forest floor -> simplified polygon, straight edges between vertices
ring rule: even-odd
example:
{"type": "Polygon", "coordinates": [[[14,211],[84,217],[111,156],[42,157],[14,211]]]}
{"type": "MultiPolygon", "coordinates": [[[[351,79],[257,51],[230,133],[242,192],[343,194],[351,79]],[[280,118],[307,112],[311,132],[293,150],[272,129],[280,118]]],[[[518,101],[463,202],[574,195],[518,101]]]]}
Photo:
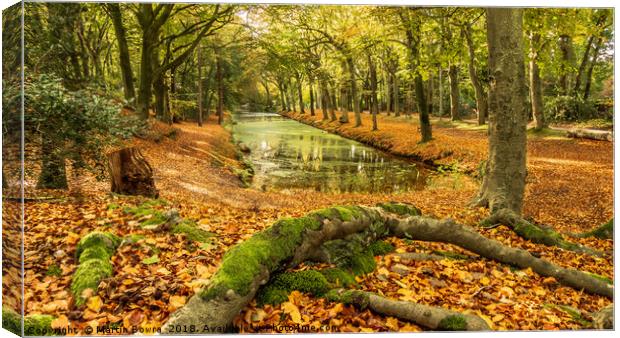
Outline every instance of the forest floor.
{"type": "MultiPolygon", "coordinates": [[[[417,157],[460,170],[434,175],[426,190],[399,194],[329,194],[307,191],[266,192],[244,188],[233,172],[239,165],[229,132],[211,119],[201,128],[191,123],[175,124],[173,136],[158,141],[138,139],[131,142],[139,147],[153,168],[161,199],[150,206],[157,210],[176,208],[183,218],[194,220],[203,229],[214,234],[207,243],[196,243],[184,235],[146,230],[139,223],[144,220],[125,211],[148,200],[110,194],[108,182],[98,182],[89,175],[71,176],[71,191],[55,200],[27,202],[25,212],[25,315],[41,313],[56,316],[53,327],[69,326],[82,330],[87,326],[141,327],[146,330],[160,327],[172,312],[182,306],[215,272],[223,255],[228,249],[285,216],[300,216],[311,210],[334,205],[359,204],[371,205],[387,201],[409,202],[420,208],[425,215],[441,218],[450,217],[504,244],[529,250],[561,266],[576,268],[613,279],[613,257],[599,258],[532,243],[520,238],[505,226],[488,229],[477,228],[476,224],[488,215],[487,210],[467,207],[477,188],[477,182],[462,172],[474,173],[486,154],[485,133],[440,123],[434,125],[435,142],[418,146],[416,120],[379,116],[379,132],[370,132],[368,115],[364,115],[364,128],[319,123],[321,128],[379,146],[396,154],[417,157]],[[85,307],[75,307],[69,286],[76,268],[75,247],[81,237],[94,230],[113,232],[119,236],[142,235],[143,239],[120,247],[112,258],[113,276],[101,282],[98,293],[90,295],[85,307]]],[[[358,278],[360,288],[381,293],[390,298],[415,301],[480,315],[495,329],[506,330],[577,329],[587,327],[588,315],[611,303],[607,298],[587,294],[559,284],[552,278],[544,278],[527,269],[520,270],[482,258],[451,245],[389,238],[397,253],[447,251],[468,255],[470,259],[433,261],[400,261],[394,253],[375,257],[377,270],[358,278]]],[[[525,209],[527,215],[562,232],[581,232],[592,229],[612,216],[613,158],[612,143],[532,135],[528,142],[528,186],[525,209]]],[[[326,325],[335,332],[417,331],[423,328],[396,319],[293,292],[285,305],[257,307],[254,301],[234,320],[242,332],[271,331],[270,325],[326,325]]],[[[574,240],[601,250],[613,250],[613,241],[590,238],[574,240]]],[[[10,289],[19,273],[13,266],[3,271],[5,290],[10,289]]],[[[310,122],[310,116],[289,115],[310,122]]],[[[4,223],[4,231],[10,231],[11,224],[4,223]]]]}

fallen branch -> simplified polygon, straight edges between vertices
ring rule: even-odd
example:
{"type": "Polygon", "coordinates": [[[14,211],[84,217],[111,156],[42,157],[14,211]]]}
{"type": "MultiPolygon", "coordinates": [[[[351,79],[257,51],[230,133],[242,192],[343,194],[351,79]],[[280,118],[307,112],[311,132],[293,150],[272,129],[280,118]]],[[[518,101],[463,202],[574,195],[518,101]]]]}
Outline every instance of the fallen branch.
{"type": "Polygon", "coordinates": [[[163,330],[174,334],[174,326],[181,325],[209,326],[213,330],[227,331],[234,318],[254,297],[259,287],[267,283],[272,273],[295,266],[314,257],[320,257],[325,244],[361,233],[372,234],[377,238],[388,236],[406,237],[415,240],[444,242],[456,245],[489,259],[523,268],[529,268],[543,276],[554,277],[559,283],[602,296],[613,298],[613,286],[581,271],[563,268],[533,256],[525,250],[508,247],[495,240],[489,239],[470,229],[451,220],[440,220],[419,216],[416,208],[403,209],[409,212],[396,214],[385,210],[391,208],[351,206],[329,208],[313,212],[303,217],[282,219],[227,252],[218,270],[205,288],[191,298],[187,305],[171,315],[163,330]]]}

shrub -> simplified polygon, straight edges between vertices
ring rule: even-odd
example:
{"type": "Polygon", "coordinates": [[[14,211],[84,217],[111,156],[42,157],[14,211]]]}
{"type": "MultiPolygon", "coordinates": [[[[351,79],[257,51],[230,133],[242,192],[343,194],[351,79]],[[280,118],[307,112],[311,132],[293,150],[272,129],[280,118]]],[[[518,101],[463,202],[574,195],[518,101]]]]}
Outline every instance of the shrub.
{"type": "Polygon", "coordinates": [[[544,108],[545,119],[548,121],[574,121],[593,118],[597,117],[597,109],[593,101],[588,100],[584,100],[580,97],[566,96],[557,96],[559,97],[546,98],[544,108]]]}

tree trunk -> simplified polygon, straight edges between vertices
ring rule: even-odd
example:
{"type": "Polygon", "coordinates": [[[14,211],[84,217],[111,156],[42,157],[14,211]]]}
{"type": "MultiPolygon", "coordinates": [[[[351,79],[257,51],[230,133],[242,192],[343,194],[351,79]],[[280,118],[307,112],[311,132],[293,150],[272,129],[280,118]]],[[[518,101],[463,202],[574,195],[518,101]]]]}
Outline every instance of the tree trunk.
{"type": "Polygon", "coordinates": [[[468,65],[470,77],[473,87],[474,87],[478,119],[478,125],[485,125],[488,107],[486,96],[480,80],[478,77],[475,66],[475,50],[473,42],[471,25],[465,25],[463,32],[467,42],[469,57],[469,61],[468,65]]]}
{"type": "Polygon", "coordinates": [[[392,84],[393,94],[393,98],[392,100],[394,112],[396,117],[400,117],[400,85],[398,76],[394,73],[392,84]]]}
{"type": "MultiPolygon", "coordinates": [[[[614,286],[578,270],[562,268],[542,259],[535,257],[525,250],[506,246],[495,240],[489,239],[469,228],[449,220],[441,220],[420,216],[418,210],[410,206],[388,204],[377,207],[352,206],[332,208],[316,211],[302,217],[282,219],[230,250],[219,269],[215,273],[205,288],[194,295],[184,307],[172,314],[163,328],[173,328],[177,326],[215,327],[224,328],[230,327],[233,319],[254,297],[260,286],[266,284],[274,272],[294,267],[306,261],[325,261],[330,259],[330,242],[348,240],[353,234],[369,239],[366,244],[384,236],[394,236],[423,241],[436,241],[455,245],[489,259],[521,268],[530,268],[541,276],[553,277],[561,284],[613,299],[614,286]]],[[[433,323],[423,322],[424,318],[430,320],[433,314],[415,307],[396,312],[393,303],[382,303],[379,299],[370,309],[389,315],[393,315],[433,328],[433,323]],[[409,317],[400,317],[404,313],[409,317]]],[[[465,317],[460,319],[468,322],[465,317]]]]}
{"type": "Polygon", "coordinates": [[[296,76],[296,80],[298,96],[299,103],[300,109],[300,113],[305,113],[303,98],[302,84],[301,79],[301,77],[298,73],[296,76]]]}
{"type": "Polygon", "coordinates": [[[328,104],[328,100],[327,95],[328,97],[328,91],[326,87],[325,80],[319,80],[319,85],[321,93],[321,105],[322,117],[323,121],[327,121],[329,119],[328,104]]]}
{"type": "Polygon", "coordinates": [[[202,71],[203,64],[202,53],[202,48],[198,46],[197,50],[197,54],[198,61],[197,59],[198,75],[198,96],[197,100],[198,112],[198,126],[203,126],[203,94],[202,71]]]}
{"type": "Polygon", "coordinates": [[[594,67],[597,61],[598,56],[602,43],[602,38],[598,37],[596,44],[588,70],[584,89],[583,99],[585,100],[589,99],[592,80],[592,76],[594,67]]]}
{"type": "MultiPolygon", "coordinates": [[[[358,127],[362,125],[361,114],[360,102],[360,98],[358,94],[357,85],[355,77],[355,66],[352,57],[347,57],[347,65],[349,73],[349,77],[351,93],[351,99],[353,102],[353,106],[355,117],[355,127],[358,127]]],[[[348,121],[348,116],[347,119],[348,121]]]]}
{"type": "Polygon", "coordinates": [[[573,51],[572,40],[571,36],[565,34],[560,36],[559,41],[559,46],[561,54],[561,63],[562,61],[560,72],[560,83],[561,95],[568,95],[570,82],[569,76],[572,71],[573,55],[574,55],[573,51]]]}
{"type": "Polygon", "coordinates": [[[431,128],[428,110],[428,106],[426,101],[426,97],[424,93],[424,84],[421,75],[418,73],[415,78],[415,86],[416,94],[417,106],[419,114],[421,141],[419,142],[424,143],[430,141],[432,138],[432,130],[431,128]]]}
{"type": "Polygon", "coordinates": [[[540,72],[537,61],[538,59],[538,53],[536,50],[536,46],[538,46],[540,41],[540,35],[537,33],[530,32],[530,49],[529,72],[530,87],[529,85],[532,113],[535,124],[535,130],[541,130],[546,127],[543,108],[543,95],[542,82],[540,76],[540,72]]]}
{"type": "Polygon", "coordinates": [[[452,64],[449,66],[449,70],[450,94],[450,102],[451,116],[451,120],[455,121],[461,119],[459,109],[459,101],[460,101],[459,97],[458,76],[458,66],[452,64]]]}
{"type": "Polygon", "coordinates": [[[124,94],[126,101],[131,102],[135,97],[135,91],[133,81],[133,74],[131,68],[131,62],[128,45],[126,37],[126,32],[122,20],[122,14],[118,3],[108,3],[107,6],[110,17],[113,24],[118,45],[119,51],[119,60],[124,89],[124,94]]]}
{"type": "Polygon", "coordinates": [[[152,168],[142,155],[138,148],[134,147],[128,147],[113,152],[108,155],[109,163],[109,168],[111,179],[111,191],[114,193],[129,195],[140,195],[154,198],[158,197],[158,192],[155,187],[152,168]]]}
{"type": "Polygon", "coordinates": [[[522,9],[508,8],[488,8],[487,13],[487,36],[489,52],[489,68],[492,79],[489,94],[489,153],[487,163],[487,168],[478,198],[477,205],[488,205],[493,213],[505,208],[510,210],[519,215],[521,214],[525,186],[526,168],[526,136],[527,114],[524,61],[522,43],[522,9]]]}
{"type": "Polygon", "coordinates": [[[310,106],[310,112],[311,116],[315,116],[315,105],[314,88],[313,90],[314,83],[311,76],[309,76],[309,86],[310,106]]]}
{"type": "Polygon", "coordinates": [[[48,136],[54,133],[50,130],[45,130],[42,132],[41,163],[41,171],[38,178],[37,188],[42,189],[67,189],[68,185],[66,175],[66,166],[65,159],[61,153],[61,145],[54,139],[48,136]]]}
{"type": "Polygon", "coordinates": [[[140,77],[137,101],[137,111],[139,115],[143,120],[147,120],[149,117],[149,111],[152,92],[151,90],[152,86],[152,75],[153,71],[152,58],[153,49],[147,33],[143,33],[140,70],[140,77]]]}
{"type": "Polygon", "coordinates": [[[370,101],[371,101],[369,109],[370,109],[372,117],[372,131],[378,130],[377,123],[377,115],[379,107],[378,108],[377,89],[377,75],[375,63],[374,63],[370,54],[367,55],[368,59],[369,71],[370,95],[370,101]]]}
{"type": "Polygon", "coordinates": [[[591,35],[587,40],[585,49],[575,80],[575,84],[573,89],[573,93],[578,93],[581,89],[581,81],[583,74],[586,69],[586,65],[588,64],[589,59],[589,55],[592,45],[594,41],[594,35],[591,35]]]}
{"type": "Polygon", "coordinates": [[[444,113],[443,100],[443,70],[441,66],[440,64],[439,69],[439,85],[438,89],[439,93],[438,92],[439,98],[439,102],[438,106],[439,112],[440,121],[444,113]]]}
{"type": "Polygon", "coordinates": [[[218,124],[223,124],[224,96],[224,84],[222,64],[221,55],[220,57],[219,52],[216,56],[216,67],[217,89],[218,95],[217,108],[218,124]]]}

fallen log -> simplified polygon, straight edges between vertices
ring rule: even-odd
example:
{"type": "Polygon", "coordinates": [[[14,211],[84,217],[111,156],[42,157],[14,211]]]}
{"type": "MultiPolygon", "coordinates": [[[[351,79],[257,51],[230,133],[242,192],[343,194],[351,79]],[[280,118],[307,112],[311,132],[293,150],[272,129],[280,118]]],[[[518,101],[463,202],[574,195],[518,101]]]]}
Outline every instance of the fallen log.
{"type": "Polygon", "coordinates": [[[577,129],[571,129],[566,132],[568,138],[581,138],[613,142],[613,133],[610,131],[599,130],[577,129]]]}
{"type": "Polygon", "coordinates": [[[329,208],[313,212],[303,217],[282,219],[226,252],[220,267],[206,287],[191,298],[187,305],[171,315],[161,331],[176,334],[175,328],[181,326],[209,327],[210,332],[224,332],[230,329],[233,319],[254,297],[259,287],[267,283],[272,273],[297,265],[314,257],[322,257],[324,245],[331,241],[345,239],[349,236],[364,233],[372,233],[377,238],[388,236],[406,237],[414,240],[435,241],[453,244],[487,258],[522,268],[530,268],[542,276],[553,277],[561,283],[589,293],[602,295],[609,298],[613,298],[613,286],[581,271],[563,268],[535,257],[525,250],[508,247],[495,240],[489,239],[469,228],[449,220],[441,220],[420,216],[416,208],[404,208],[405,212],[397,212],[392,208],[352,206],[329,208]]]}

